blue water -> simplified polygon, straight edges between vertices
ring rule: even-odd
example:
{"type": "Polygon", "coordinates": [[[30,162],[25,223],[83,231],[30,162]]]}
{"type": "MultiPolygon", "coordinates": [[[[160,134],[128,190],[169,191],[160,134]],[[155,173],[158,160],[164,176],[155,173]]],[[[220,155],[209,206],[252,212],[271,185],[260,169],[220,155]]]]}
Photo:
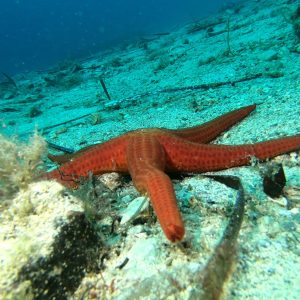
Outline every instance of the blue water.
{"type": "Polygon", "coordinates": [[[0,70],[12,75],[20,72],[44,69],[62,60],[83,57],[119,44],[127,40],[132,40],[147,34],[170,30],[189,21],[196,21],[232,2],[227,0],[213,0],[209,1],[201,0],[113,0],[1,0],[0,5],[0,70]]]}

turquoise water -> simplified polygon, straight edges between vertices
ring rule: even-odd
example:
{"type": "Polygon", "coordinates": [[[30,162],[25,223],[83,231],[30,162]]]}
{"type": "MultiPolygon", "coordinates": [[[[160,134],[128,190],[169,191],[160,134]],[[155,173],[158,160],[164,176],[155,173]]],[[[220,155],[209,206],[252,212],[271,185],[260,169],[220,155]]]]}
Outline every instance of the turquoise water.
{"type": "Polygon", "coordinates": [[[72,60],[88,56],[121,44],[127,44],[150,34],[158,33],[171,30],[187,22],[194,21],[225,6],[229,1],[219,0],[209,1],[189,0],[185,2],[166,0],[162,1],[156,0],[147,1],[129,0],[119,0],[115,1],[103,0],[88,0],[83,2],[78,0],[52,1],[48,0],[42,1],[2,0],[0,14],[0,62],[1,70],[12,75],[22,72],[44,70],[63,60],[72,60]]]}
{"type": "MultiPolygon", "coordinates": [[[[145,3],[132,1],[106,2],[87,1],[85,5],[72,1],[37,4],[33,7],[23,0],[3,4],[1,34],[2,42],[0,96],[0,131],[11,143],[14,138],[26,143],[35,130],[48,142],[48,152],[55,155],[79,150],[136,129],[158,127],[174,129],[198,125],[238,108],[256,103],[258,107],[247,118],[222,134],[212,143],[221,144],[247,144],[300,133],[300,77],[299,1],[240,1],[235,4],[216,0],[209,6],[197,1],[187,1],[184,5],[173,1],[153,1],[145,3]],[[13,22],[16,18],[24,22],[13,22]]],[[[15,199],[5,199],[11,206],[1,206],[0,222],[3,229],[0,233],[2,274],[0,278],[11,278],[5,282],[0,281],[0,299],[6,299],[16,285],[20,288],[18,296],[27,294],[28,299],[38,299],[38,295],[46,289],[31,262],[48,262],[45,245],[58,235],[65,244],[59,244],[59,253],[71,246],[80,258],[74,268],[77,275],[64,269],[61,257],[55,267],[49,263],[43,274],[62,286],[56,296],[68,299],[193,299],[200,299],[205,289],[201,284],[204,268],[212,257],[226,227],[238,192],[211,178],[195,174],[181,174],[171,179],[186,228],[186,235],[183,243],[173,245],[167,241],[155,217],[147,214],[149,203],[135,189],[130,177],[110,177],[88,183],[76,192],[64,190],[54,182],[46,181],[27,186],[20,178],[15,179],[17,167],[11,167],[11,178],[21,183],[15,199]],[[92,228],[86,227],[75,228],[66,226],[76,210],[79,224],[88,224],[79,216],[84,215],[92,224],[92,228]],[[65,241],[60,228],[67,228],[74,239],[65,241]],[[89,230],[93,231],[92,242],[83,236],[89,230]],[[75,284],[70,284],[67,279],[73,276],[75,284]],[[17,267],[12,261],[25,262],[17,267]],[[28,280],[33,273],[37,282],[28,280]],[[86,262],[79,253],[91,260],[86,262]]],[[[297,299],[299,292],[299,199],[300,173],[299,150],[263,163],[253,162],[251,166],[229,169],[217,174],[238,176],[244,188],[246,203],[244,218],[233,259],[235,266],[224,289],[224,299],[297,299]],[[263,191],[263,177],[267,169],[282,164],[286,178],[285,191],[278,197],[271,198],[263,191]]],[[[1,151],[0,173],[9,161],[9,150],[1,151]]],[[[47,170],[57,167],[43,155],[43,167],[47,170]]],[[[22,146],[18,146],[13,166],[22,160],[22,146]]],[[[1,149],[15,149],[7,146],[6,140],[1,139],[1,149]]],[[[66,264],[75,261],[69,251],[66,264]]],[[[29,168],[34,169],[36,165],[27,161],[29,168]]]]}

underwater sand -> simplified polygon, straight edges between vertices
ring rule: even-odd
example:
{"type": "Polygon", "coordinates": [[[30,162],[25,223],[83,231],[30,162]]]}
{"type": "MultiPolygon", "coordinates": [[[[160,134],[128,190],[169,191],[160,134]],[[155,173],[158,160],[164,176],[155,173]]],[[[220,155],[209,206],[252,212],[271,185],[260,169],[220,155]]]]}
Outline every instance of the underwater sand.
{"type": "MultiPolygon", "coordinates": [[[[25,140],[35,129],[40,130],[47,141],[75,150],[106,140],[133,129],[151,127],[181,128],[203,123],[233,109],[256,103],[258,108],[251,115],[218,138],[215,143],[228,144],[251,143],[300,133],[300,42],[295,33],[291,17],[299,6],[299,1],[265,1],[244,1],[237,6],[195,24],[188,24],[166,35],[121,46],[105,53],[99,53],[82,61],[65,63],[46,71],[14,76],[18,89],[2,93],[0,121],[2,125],[1,132],[9,136],[16,135],[25,140]],[[222,87],[206,89],[167,90],[226,81],[222,87]],[[105,80],[106,86],[112,100],[108,100],[99,82],[101,77],[105,80]],[[230,53],[228,49],[226,25],[229,17],[230,53]],[[241,83],[229,84],[241,79],[247,79],[241,83]],[[61,126],[49,127],[64,122],[61,126]]],[[[100,198],[106,203],[97,205],[105,210],[94,218],[101,242],[93,270],[87,270],[76,292],[68,292],[68,299],[199,299],[202,289],[196,281],[216,246],[228,221],[226,208],[235,201],[235,191],[211,179],[196,175],[174,179],[173,183],[186,227],[186,246],[172,245],[166,240],[158,224],[146,215],[137,216],[132,212],[143,203],[130,180],[118,179],[121,183],[111,192],[105,190],[100,198]],[[114,233],[110,235],[108,230],[115,216],[129,217],[126,224],[117,224],[114,233]]],[[[299,151],[275,158],[272,162],[282,162],[287,179],[286,193],[275,200],[263,192],[261,171],[267,163],[217,172],[241,177],[247,197],[246,212],[238,240],[236,262],[224,290],[223,299],[300,299],[300,165],[299,151]]],[[[8,264],[4,257],[9,253],[28,261],[31,255],[28,246],[25,259],[14,247],[21,242],[6,244],[8,233],[15,238],[22,237],[20,233],[12,233],[13,227],[2,215],[0,220],[3,228],[0,234],[0,243],[8,247],[1,255],[1,264],[8,264]]],[[[19,200],[25,193],[36,204],[37,195],[50,201],[62,193],[55,183],[37,183],[26,190],[20,190],[19,200]]],[[[23,225],[17,209],[13,209],[10,218],[17,228],[25,228],[31,221],[23,225]]],[[[44,213],[40,222],[48,224],[44,213]]],[[[80,195],[73,202],[81,204],[80,195]]],[[[31,219],[34,209],[25,217],[31,219]]],[[[41,249],[45,240],[40,239],[41,249]]],[[[49,168],[54,166],[47,160],[49,168]]],[[[48,255],[46,250],[41,255],[48,255]]]]}

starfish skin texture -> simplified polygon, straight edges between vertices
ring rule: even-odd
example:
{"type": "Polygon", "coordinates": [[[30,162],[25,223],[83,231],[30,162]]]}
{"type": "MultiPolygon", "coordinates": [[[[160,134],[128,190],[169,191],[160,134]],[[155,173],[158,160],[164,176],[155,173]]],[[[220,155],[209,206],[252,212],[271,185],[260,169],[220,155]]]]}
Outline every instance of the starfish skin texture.
{"type": "Polygon", "coordinates": [[[78,184],[80,177],[86,177],[91,173],[95,175],[110,172],[130,173],[135,186],[140,193],[148,195],[163,231],[168,240],[175,242],[183,239],[185,232],[184,225],[178,208],[172,183],[167,173],[204,172],[226,169],[250,164],[253,156],[262,161],[300,148],[300,135],[291,136],[252,144],[236,145],[223,145],[207,144],[223,132],[245,117],[256,108],[255,104],[235,110],[202,125],[184,129],[174,130],[160,128],[144,129],[132,131],[103,143],[94,145],[83,149],[71,155],[52,156],[49,158],[61,164],[59,168],[45,174],[47,179],[54,179],[68,187],[75,188],[78,184]]]}

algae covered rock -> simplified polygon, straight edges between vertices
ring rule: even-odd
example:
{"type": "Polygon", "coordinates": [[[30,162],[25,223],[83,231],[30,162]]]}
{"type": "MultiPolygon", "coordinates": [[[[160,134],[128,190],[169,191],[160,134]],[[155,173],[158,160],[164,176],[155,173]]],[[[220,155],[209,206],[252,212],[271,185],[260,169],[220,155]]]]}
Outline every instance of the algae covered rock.
{"type": "Polygon", "coordinates": [[[81,202],[75,197],[70,195],[58,184],[54,182],[40,182],[30,184],[26,190],[21,190],[12,201],[10,207],[3,211],[0,218],[0,299],[64,299],[75,290],[84,275],[85,268],[92,259],[93,251],[98,239],[90,224],[86,219],[81,202]]]}

